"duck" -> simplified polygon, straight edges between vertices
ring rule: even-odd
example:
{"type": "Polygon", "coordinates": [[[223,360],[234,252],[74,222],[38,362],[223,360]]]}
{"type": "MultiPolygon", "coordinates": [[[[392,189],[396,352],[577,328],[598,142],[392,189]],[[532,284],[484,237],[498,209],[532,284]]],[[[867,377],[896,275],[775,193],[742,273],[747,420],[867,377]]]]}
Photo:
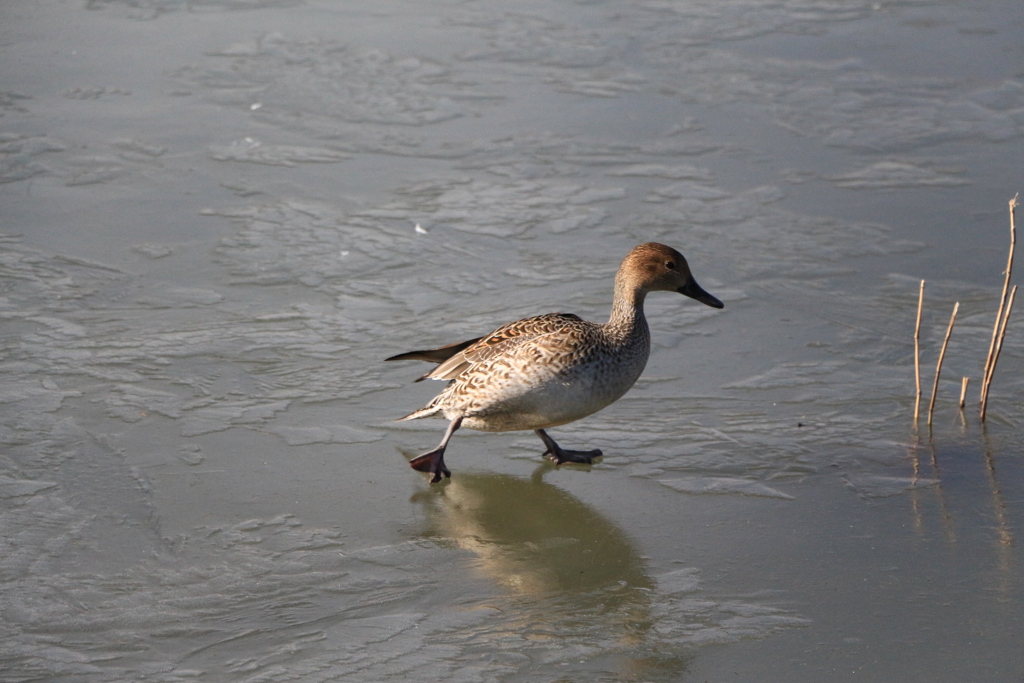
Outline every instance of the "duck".
{"type": "Polygon", "coordinates": [[[599,450],[564,450],[546,431],[596,413],[624,395],[642,374],[650,353],[650,334],[643,307],[647,293],[659,291],[677,292],[717,310],[725,305],[698,285],[683,254],[671,247],[654,242],[636,245],[623,260],[615,277],[612,309],[607,323],[588,322],[571,313],[549,313],[505,324],[487,335],[433,349],[407,352],[388,357],[385,361],[418,360],[436,363],[437,367],[415,380],[448,380],[447,386],[427,405],[399,419],[399,422],[441,415],[450,422],[438,446],[410,460],[411,468],[431,475],[431,484],[452,476],[443,458],[452,435],[462,427],[486,432],[534,431],[547,449],[541,456],[550,458],[556,466],[568,463],[590,464],[603,453],[599,450]]]}

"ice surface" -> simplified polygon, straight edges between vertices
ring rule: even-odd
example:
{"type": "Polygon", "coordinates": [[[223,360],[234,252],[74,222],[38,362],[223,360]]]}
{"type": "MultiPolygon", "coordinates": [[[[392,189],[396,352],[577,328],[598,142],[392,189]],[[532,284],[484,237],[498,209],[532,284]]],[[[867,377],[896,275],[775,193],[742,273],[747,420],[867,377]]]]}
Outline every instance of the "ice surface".
{"type": "Polygon", "coordinates": [[[749,680],[970,679],[982,666],[1009,679],[1019,668],[1019,519],[1022,338],[1011,321],[984,430],[976,421],[977,386],[1005,267],[1006,222],[1024,120],[1024,83],[1012,64],[1014,28],[1004,3],[862,2],[529,2],[513,9],[493,3],[340,3],[282,0],[95,0],[83,4],[15,3],[0,23],[9,85],[0,97],[0,567],[0,668],[13,680],[430,680],[749,680]],[[404,461],[438,442],[442,422],[392,422],[430,399],[438,383],[411,384],[425,369],[383,358],[479,336],[514,318],[558,310],[604,320],[617,264],[632,245],[654,239],[681,248],[702,285],[727,304],[721,312],[667,292],[646,299],[654,352],[642,380],[612,408],[554,431],[566,447],[603,449],[591,467],[544,465],[535,435],[458,432],[449,448],[453,479],[431,488],[404,461]],[[928,278],[920,344],[927,392],[951,307],[961,303],[931,428],[913,429],[913,325],[920,277],[928,278]],[[967,412],[956,409],[961,376],[971,376],[967,412]]]}

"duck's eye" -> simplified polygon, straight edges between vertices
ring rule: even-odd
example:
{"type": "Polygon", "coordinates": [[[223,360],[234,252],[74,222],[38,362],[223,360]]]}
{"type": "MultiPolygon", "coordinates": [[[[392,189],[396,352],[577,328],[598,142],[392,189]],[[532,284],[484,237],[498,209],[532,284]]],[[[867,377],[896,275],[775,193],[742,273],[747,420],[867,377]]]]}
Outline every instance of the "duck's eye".
{"type": "Polygon", "coordinates": [[[676,265],[674,261],[667,261],[665,265],[669,270],[674,270],[676,269],[676,265]]]}

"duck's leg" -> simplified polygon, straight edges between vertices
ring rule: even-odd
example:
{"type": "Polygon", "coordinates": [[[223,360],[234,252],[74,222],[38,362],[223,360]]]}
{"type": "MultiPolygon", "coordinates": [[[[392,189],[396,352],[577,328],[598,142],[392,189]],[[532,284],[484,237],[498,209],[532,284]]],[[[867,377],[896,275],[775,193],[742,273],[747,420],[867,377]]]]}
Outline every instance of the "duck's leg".
{"type": "Polygon", "coordinates": [[[414,470],[433,474],[431,483],[441,482],[442,476],[450,478],[451,474],[444,462],[444,452],[451,437],[460,426],[463,418],[459,416],[451,421],[443,438],[438,447],[411,460],[409,464],[414,470]]]}
{"type": "Polygon", "coordinates": [[[568,462],[581,463],[588,464],[592,463],[593,459],[602,455],[602,451],[598,449],[587,451],[578,451],[562,449],[543,429],[538,429],[534,431],[542,440],[548,449],[542,456],[548,456],[558,465],[568,462]]]}

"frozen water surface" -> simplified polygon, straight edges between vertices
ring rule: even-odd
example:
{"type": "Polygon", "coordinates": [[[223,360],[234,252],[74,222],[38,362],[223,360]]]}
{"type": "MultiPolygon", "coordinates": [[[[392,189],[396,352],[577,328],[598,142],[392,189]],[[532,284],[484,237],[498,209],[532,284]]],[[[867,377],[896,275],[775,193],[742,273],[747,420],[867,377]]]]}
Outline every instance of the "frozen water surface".
{"type": "Polygon", "coordinates": [[[977,396],[1009,243],[1006,203],[1021,187],[1024,88],[1019,7],[1011,2],[682,1],[574,2],[335,2],[324,0],[14,0],[0,8],[0,372],[0,681],[675,681],[1018,680],[1022,675],[1023,334],[1012,319],[993,387],[987,427],[977,421],[977,396]],[[555,431],[565,445],[602,448],[606,456],[590,468],[544,465],[534,435],[459,432],[449,450],[454,479],[432,487],[405,460],[437,442],[442,422],[393,423],[431,398],[438,385],[410,383],[424,368],[380,362],[396,352],[475,337],[520,316],[558,310],[604,319],[616,266],[631,245],[655,239],[683,249],[702,284],[727,303],[722,313],[667,294],[648,299],[655,353],[642,380],[615,407],[555,431]],[[933,430],[913,431],[913,325],[920,278],[928,279],[921,337],[926,394],[953,303],[961,308],[944,366],[933,430]],[[961,376],[971,377],[967,411],[956,410],[961,376]]]}

